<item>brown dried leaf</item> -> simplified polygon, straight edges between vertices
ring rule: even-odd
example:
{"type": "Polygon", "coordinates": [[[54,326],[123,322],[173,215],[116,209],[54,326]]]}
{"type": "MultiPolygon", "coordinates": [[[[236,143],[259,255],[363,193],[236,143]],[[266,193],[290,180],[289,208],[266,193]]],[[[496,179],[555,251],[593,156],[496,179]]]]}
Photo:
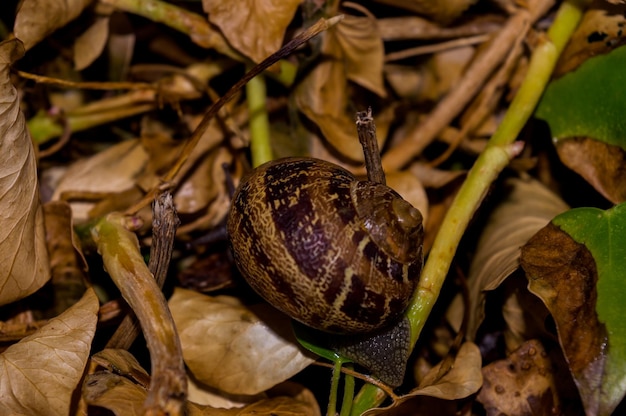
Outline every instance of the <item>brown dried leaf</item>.
{"type": "Polygon", "coordinates": [[[80,71],[86,68],[94,62],[101,54],[106,44],[109,34],[109,24],[110,16],[102,16],[97,18],[93,24],[84,32],[76,38],[73,49],[74,53],[74,61],[75,69],[80,71]]]}
{"type": "Polygon", "coordinates": [[[556,148],[561,160],[567,166],[579,174],[607,199],[616,204],[626,201],[626,152],[621,147],[590,138],[580,138],[564,139],[556,141],[556,148]]]}
{"type": "Polygon", "coordinates": [[[519,179],[512,179],[507,183],[511,190],[506,197],[498,206],[489,217],[489,221],[483,230],[468,276],[468,283],[472,308],[470,312],[467,335],[472,340],[484,318],[485,292],[496,289],[509,275],[519,267],[520,247],[524,244],[539,230],[558,214],[568,209],[567,205],[557,196],[551,192],[538,182],[533,180],[524,181],[519,179]]]}
{"type": "Polygon", "coordinates": [[[589,58],[596,55],[607,53],[623,44],[626,40],[622,35],[624,26],[626,22],[626,4],[612,5],[605,1],[594,1],[585,14],[560,57],[554,72],[556,77],[572,71],[589,58]]]}
{"type": "Polygon", "coordinates": [[[302,0],[286,0],[278,1],[256,0],[203,0],[203,10],[208,13],[209,21],[220,28],[225,37],[233,47],[257,63],[278,50],[282,44],[286,28],[287,28],[302,0]]]}
{"type": "Polygon", "coordinates": [[[19,107],[18,93],[10,81],[10,65],[24,53],[22,45],[17,39],[0,43],[0,225],[0,256],[2,263],[0,270],[0,306],[22,298],[34,292],[45,284],[50,275],[45,239],[42,207],[39,200],[39,192],[37,176],[37,163],[31,138],[26,126],[24,116],[19,107]]]}
{"type": "Polygon", "coordinates": [[[3,399],[0,403],[0,414],[16,414],[49,416],[70,414],[70,408],[74,391],[82,377],[91,346],[91,342],[96,330],[97,316],[99,303],[93,289],[88,289],[81,300],[61,315],[51,320],[34,334],[9,347],[0,356],[0,395],[3,399]]]}
{"type": "MultiPolygon", "coordinates": [[[[144,416],[143,403],[146,397],[146,390],[128,379],[118,375],[106,372],[100,372],[87,376],[85,383],[83,393],[88,404],[105,408],[111,411],[117,416],[144,416]]],[[[262,399],[243,408],[223,409],[187,402],[185,415],[194,416],[228,416],[261,415],[294,416],[298,415],[319,416],[319,409],[316,404],[312,404],[297,397],[295,398],[281,396],[272,398],[262,399]]]]}
{"type": "Polygon", "coordinates": [[[170,308],[180,335],[185,363],[197,379],[203,383],[232,394],[254,394],[264,391],[298,373],[314,361],[302,352],[293,336],[289,319],[284,315],[270,308],[259,309],[254,312],[238,303],[237,299],[225,297],[214,298],[184,289],[176,289],[169,302],[170,308]],[[206,357],[215,357],[208,361],[206,357]]]}
{"type": "Polygon", "coordinates": [[[470,342],[465,342],[460,348],[453,364],[447,372],[440,374],[442,363],[432,368],[422,381],[418,387],[402,397],[389,407],[369,410],[363,414],[364,416],[387,415],[395,409],[399,414],[409,414],[404,412],[404,408],[419,408],[421,399],[435,398],[446,400],[457,400],[465,398],[477,392],[483,384],[483,377],[481,371],[482,362],[480,351],[476,345],[470,342]]]}
{"type": "Polygon", "coordinates": [[[79,16],[85,8],[91,4],[93,0],[25,0],[20,3],[20,7],[17,13],[14,26],[14,32],[16,37],[24,42],[24,47],[27,51],[40,41],[58,29],[65,26],[69,22],[79,16]]]}
{"type": "Polygon", "coordinates": [[[97,406],[105,408],[112,412],[117,416],[144,416],[144,410],[143,404],[148,393],[145,389],[126,378],[118,375],[103,371],[93,374],[88,375],[85,380],[82,392],[84,400],[91,406],[97,406]]]}
{"type": "Polygon", "coordinates": [[[598,320],[596,309],[598,275],[595,261],[588,249],[582,244],[577,242],[555,225],[550,223],[536,234],[522,249],[521,264],[528,277],[530,291],[542,299],[550,311],[558,328],[559,340],[568,361],[569,368],[577,383],[580,394],[585,400],[585,408],[591,409],[599,407],[602,384],[606,372],[605,368],[607,360],[607,330],[604,324],[598,320]]]}
{"type": "Polygon", "coordinates": [[[507,358],[490,364],[483,368],[484,384],[476,399],[484,405],[488,416],[494,416],[503,414],[516,415],[551,415],[558,408],[559,402],[551,362],[541,343],[531,339],[515,351],[507,358]]]}
{"type": "MultiPolygon", "coordinates": [[[[80,160],[70,166],[60,181],[53,196],[53,200],[60,199],[63,192],[117,193],[130,189],[134,187],[138,176],[142,173],[148,160],[148,154],[138,140],[134,139],[121,142],[88,158],[80,160]]],[[[93,207],[92,203],[72,202],[73,219],[80,221],[87,219],[89,210],[93,207]]]]}
{"type": "MultiPolygon", "coordinates": [[[[363,162],[363,152],[356,134],[354,108],[365,109],[365,105],[349,105],[350,79],[382,96],[386,94],[383,84],[382,70],[383,58],[382,41],[376,29],[375,19],[371,16],[365,17],[345,16],[341,22],[326,32],[322,49],[325,59],[315,67],[296,90],[296,102],[300,110],[319,127],[325,139],[340,153],[351,160],[363,162]]],[[[377,136],[381,149],[387,134],[388,129],[393,117],[393,108],[388,107],[374,115],[377,129],[377,136]]]]}
{"type": "Polygon", "coordinates": [[[71,209],[67,203],[62,201],[53,201],[43,205],[46,229],[46,239],[50,260],[51,272],[52,276],[51,281],[53,289],[53,306],[56,312],[54,316],[60,314],[78,301],[82,296],[85,290],[85,273],[88,267],[80,246],[80,242],[73,229],[71,214],[71,209]]]}
{"type": "Polygon", "coordinates": [[[149,384],[150,380],[150,376],[148,374],[141,366],[132,354],[125,350],[107,348],[93,355],[91,360],[109,371],[125,377],[146,388],[149,384]]]}

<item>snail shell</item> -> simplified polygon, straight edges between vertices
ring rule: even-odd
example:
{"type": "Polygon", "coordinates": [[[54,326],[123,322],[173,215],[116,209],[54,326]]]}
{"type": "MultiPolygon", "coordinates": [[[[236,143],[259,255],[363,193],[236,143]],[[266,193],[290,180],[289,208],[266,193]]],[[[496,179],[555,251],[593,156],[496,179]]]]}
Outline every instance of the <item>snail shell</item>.
{"type": "Polygon", "coordinates": [[[397,320],[407,307],[420,274],[423,260],[422,250],[423,232],[421,213],[388,187],[374,182],[359,181],[348,171],[329,162],[310,158],[287,158],[268,162],[245,176],[235,193],[227,224],[230,241],[237,266],[252,288],[276,308],[308,326],[328,332],[344,334],[370,332],[388,325],[397,320]]]}

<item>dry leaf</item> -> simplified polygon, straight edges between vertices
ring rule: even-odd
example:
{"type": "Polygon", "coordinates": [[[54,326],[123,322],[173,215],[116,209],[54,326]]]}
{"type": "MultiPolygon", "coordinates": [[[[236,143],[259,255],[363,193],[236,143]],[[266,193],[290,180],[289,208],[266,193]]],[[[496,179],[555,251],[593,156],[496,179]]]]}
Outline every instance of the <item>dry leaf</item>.
{"type": "Polygon", "coordinates": [[[148,387],[150,381],[150,377],[146,371],[141,366],[132,354],[125,350],[107,348],[93,355],[91,360],[109,371],[125,377],[146,388],[148,387]]]}
{"type": "MultiPolygon", "coordinates": [[[[139,416],[144,415],[142,406],[146,396],[146,390],[128,379],[108,372],[100,372],[86,377],[84,395],[86,401],[93,406],[98,406],[108,409],[117,416],[139,416]]],[[[223,409],[187,402],[185,415],[194,416],[228,416],[261,415],[294,416],[298,415],[319,416],[319,408],[314,404],[295,398],[281,396],[260,400],[243,408],[223,409]]]]}
{"type": "Polygon", "coordinates": [[[50,264],[52,277],[53,299],[52,305],[56,312],[54,316],[60,314],[78,301],[82,296],[86,288],[85,273],[88,267],[80,246],[80,242],[73,229],[71,214],[71,209],[67,203],[62,201],[53,201],[43,205],[46,229],[46,239],[50,260],[50,264]]]}
{"type": "Polygon", "coordinates": [[[70,414],[70,407],[75,389],[82,377],[96,329],[97,315],[99,304],[94,291],[88,288],[81,300],[64,313],[51,320],[34,334],[9,347],[0,357],[0,414],[20,414],[32,416],[38,415],[49,416],[70,414]]]}
{"type": "Polygon", "coordinates": [[[488,416],[495,416],[504,414],[513,415],[552,415],[558,407],[559,403],[551,362],[542,345],[537,340],[530,340],[507,358],[490,364],[483,369],[484,379],[484,385],[476,399],[484,405],[488,416]]]}
{"type": "Polygon", "coordinates": [[[369,410],[363,416],[386,415],[395,410],[400,414],[407,414],[404,409],[409,408],[419,407],[419,401],[424,397],[448,400],[456,400],[465,398],[477,392],[482,385],[483,381],[481,370],[482,361],[480,351],[476,345],[470,342],[465,342],[460,348],[453,364],[445,374],[440,374],[441,363],[431,369],[421,382],[418,388],[403,396],[396,402],[389,407],[369,410]]]}
{"type": "Polygon", "coordinates": [[[561,55],[554,72],[555,76],[559,76],[574,70],[587,59],[593,56],[608,52],[621,45],[626,41],[622,35],[624,26],[626,22],[626,4],[611,5],[604,1],[594,1],[592,6],[585,13],[575,32],[561,55]]]}
{"type": "Polygon", "coordinates": [[[0,270],[0,306],[22,298],[34,292],[45,284],[50,275],[45,239],[42,207],[40,203],[35,152],[30,135],[26,127],[24,116],[20,109],[18,93],[11,83],[9,75],[10,65],[24,53],[21,42],[15,39],[0,43],[0,232],[0,256],[2,263],[0,270]]]}
{"type": "Polygon", "coordinates": [[[144,410],[143,404],[146,399],[147,393],[145,389],[126,378],[118,375],[102,371],[97,373],[88,375],[85,380],[83,388],[83,397],[87,403],[92,406],[99,406],[108,409],[117,416],[144,416],[144,410]]]}
{"type": "Polygon", "coordinates": [[[185,363],[197,379],[203,383],[232,394],[254,394],[264,391],[298,373],[315,361],[302,353],[291,332],[290,321],[286,316],[268,307],[264,311],[260,309],[254,312],[238,303],[237,299],[224,297],[214,298],[184,289],[176,289],[169,302],[170,308],[180,335],[185,363]],[[258,319],[261,312],[264,320],[258,319]]]}
{"type": "Polygon", "coordinates": [[[588,411],[601,413],[606,404],[603,398],[603,384],[606,380],[608,357],[607,350],[609,345],[606,324],[600,321],[596,309],[598,294],[597,284],[598,278],[596,262],[589,250],[551,222],[539,231],[522,249],[522,265],[529,280],[529,290],[540,298],[550,310],[558,329],[559,341],[567,358],[569,367],[588,411]]]}
{"type": "MultiPolygon", "coordinates": [[[[568,208],[564,202],[538,182],[533,180],[525,181],[518,179],[513,179],[507,183],[511,190],[506,197],[491,214],[488,223],[483,230],[468,276],[468,282],[470,293],[470,300],[472,307],[469,318],[467,336],[472,340],[484,318],[485,292],[496,289],[509,275],[519,267],[520,247],[526,243],[536,232],[547,224],[554,217],[568,208]]],[[[455,325],[461,322],[455,319],[455,325]]]]}
{"type": "MultiPolygon", "coordinates": [[[[80,160],[70,166],[60,181],[53,195],[53,199],[60,199],[63,192],[113,193],[118,193],[134,187],[137,178],[144,169],[149,157],[137,139],[121,142],[89,158],[80,160]]],[[[93,207],[92,203],[72,202],[73,217],[77,221],[82,221],[88,219],[88,211],[93,207]]]]}
{"type": "Polygon", "coordinates": [[[85,8],[91,4],[93,0],[23,0],[15,18],[14,31],[16,37],[24,42],[24,49],[29,50],[40,41],[58,29],[65,26],[69,22],[79,16],[85,8]]]}
{"type": "Polygon", "coordinates": [[[225,37],[233,47],[257,63],[278,50],[282,44],[286,28],[287,28],[302,0],[203,0],[203,10],[208,13],[209,21],[220,28],[225,37]]]}
{"type": "Polygon", "coordinates": [[[556,141],[556,148],[560,158],[565,165],[579,174],[607,199],[616,204],[626,201],[626,151],[621,147],[587,137],[565,139],[556,141]]]}
{"type": "Polygon", "coordinates": [[[107,42],[109,34],[109,24],[110,16],[99,16],[89,28],[78,37],[74,43],[74,59],[75,69],[80,71],[86,68],[94,62],[101,54],[107,42]]]}
{"type": "MultiPolygon", "coordinates": [[[[377,34],[373,17],[365,17],[345,16],[343,20],[324,34],[324,41],[321,52],[326,56],[311,72],[297,88],[295,96],[298,108],[319,127],[324,137],[339,153],[352,160],[363,162],[363,152],[357,137],[355,122],[355,109],[363,111],[367,105],[349,103],[350,85],[347,80],[351,80],[383,96],[386,94],[383,86],[382,70],[383,56],[382,41],[377,34]],[[360,48],[371,48],[371,52],[360,48]]],[[[379,145],[382,149],[393,116],[393,107],[391,106],[374,114],[379,145]]]]}

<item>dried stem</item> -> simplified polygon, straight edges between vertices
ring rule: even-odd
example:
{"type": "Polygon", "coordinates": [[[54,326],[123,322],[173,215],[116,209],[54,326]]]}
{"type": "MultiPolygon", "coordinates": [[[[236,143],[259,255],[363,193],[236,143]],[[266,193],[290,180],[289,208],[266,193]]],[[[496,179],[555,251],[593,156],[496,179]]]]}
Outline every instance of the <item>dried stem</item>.
{"type": "Polygon", "coordinates": [[[363,148],[364,156],[368,178],[370,181],[383,184],[386,184],[385,174],[383,170],[381,160],[376,133],[376,127],[372,115],[371,107],[366,112],[358,112],[356,123],[359,140],[363,148]]]}
{"type": "MultiPolygon", "coordinates": [[[[176,230],[180,223],[174,206],[172,197],[169,192],[164,192],[154,201],[153,208],[153,217],[152,226],[153,232],[152,243],[148,268],[153,275],[159,288],[163,287],[167,274],[171,257],[176,230]]],[[[105,348],[111,348],[128,349],[139,334],[140,330],[139,322],[132,311],[124,317],[124,318],[107,344],[105,348]]]]}
{"type": "Polygon", "coordinates": [[[124,227],[124,216],[119,213],[111,213],[102,219],[92,228],[91,233],[101,255],[106,269],[123,296],[135,313],[141,325],[151,358],[151,383],[144,406],[146,415],[182,415],[187,392],[187,386],[181,346],[172,317],[164,296],[141,256],[137,236],[124,227]]]}
{"type": "Polygon", "coordinates": [[[383,159],[383,165],[386,171],[398,170],[405,165],[433,141],[439,132],[445,128],[460,112],[478,92],[487,79],[506,57],[515,44],[522,42],[525,34],[530,26],[530,13],[526,10],[520,10],[517,14],[513,15],[499,33],[495,34],[488,48],[476,58],[463,77],[416,129],[408,133],[406,138],[387,152],[383,159]]]}

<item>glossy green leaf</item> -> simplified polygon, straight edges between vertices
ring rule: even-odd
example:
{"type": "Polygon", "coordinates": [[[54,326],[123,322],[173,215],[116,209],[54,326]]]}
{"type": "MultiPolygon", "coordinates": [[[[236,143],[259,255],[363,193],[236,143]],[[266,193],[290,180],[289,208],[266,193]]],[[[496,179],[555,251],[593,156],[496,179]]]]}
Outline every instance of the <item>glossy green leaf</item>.
{"type": "Polygon", "coordinates": [[[626,148],[626,96],[623,85],[626,85],[626,47],[620,47],[605,55],[600,55],[588,60],[577,69],[550,83],[537,109],[536,116],[548,122],[552,135],[556,139],[575,137],[590,137],[614,145],[626,148]]]}
{"type": "Polygon", "coordinates": [[[596,310],[599,321],[605,325],[608,337],[608,348],[606,348],[606,362],[603,369],[600,398],[601,406],[614,407],[608,403],[616,404],[620,402],[626,392],[626,319],[626,281],[624,274],[626,270],[626,204],[621,204],[611,209],[605,211],[594,208],[580,208],[571,210],[556,217],[552,222],[567,233],[577,242],[585,245],[594,259],[598,274],[596,310]]]}

